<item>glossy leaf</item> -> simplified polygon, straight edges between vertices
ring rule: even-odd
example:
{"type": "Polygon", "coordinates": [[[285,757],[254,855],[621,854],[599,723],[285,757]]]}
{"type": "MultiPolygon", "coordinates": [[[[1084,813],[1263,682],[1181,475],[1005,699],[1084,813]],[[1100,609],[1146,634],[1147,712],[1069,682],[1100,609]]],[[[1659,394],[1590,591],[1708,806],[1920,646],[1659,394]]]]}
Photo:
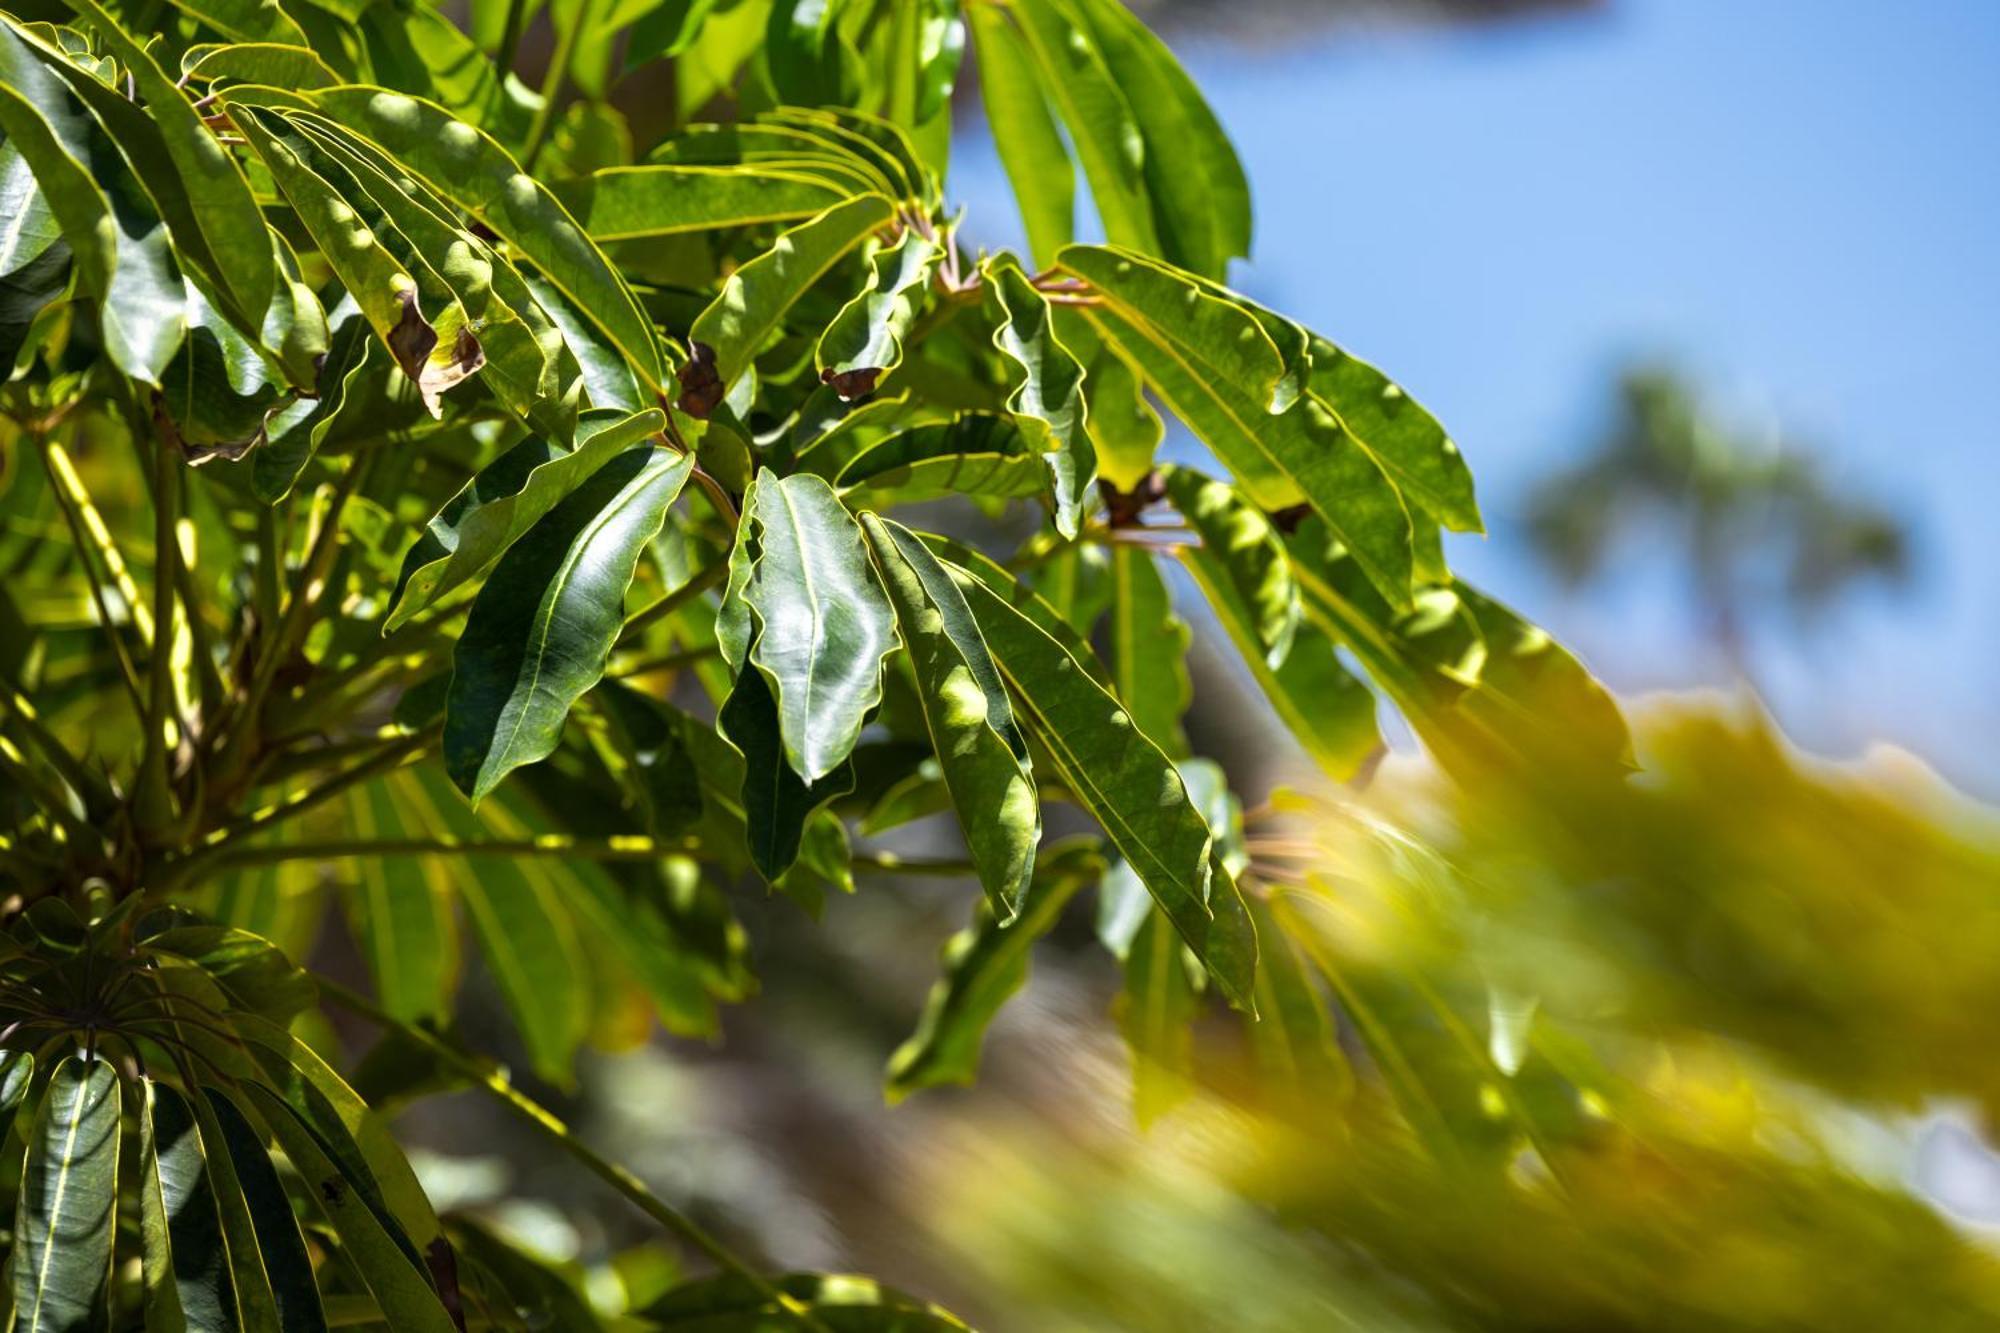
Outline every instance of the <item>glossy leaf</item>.
{"type": "Polygon", "coordinates": [[[658,532],[693,465],[692,457],[645,445],[626,451],[601,467],[530,528],[503,556],[477,597],[456,650],[442,746],[451,779],[476,803],[513,768],[544,758],[554,750],[571,705],[602,676],[606,659],[624,624],[623,601],[642,551],[658,532]]]}
{"type": "Polygon", "coordinates": [[[1030,732],[1047,748],[1066,786],[1095,818],[1232,1002],[1248,1009],[1255,972],[1256,940],[1233,880],[1212,865],[1213,840],[1182,779],[1159,748],[1133,725],[1130,714],[1083,669],[1071,652],[974,576],[955,575],[1030,732]]]}
{"type": "Polygon", "coordinates": [[[843,307],[818,341],[814,359],[820,379],[834,388],[841,398],[851,400],[874,392],[882,379],[900,366],[904,354],[903,341],[920,307],[921,297],[943,253],[935,244],[913,230],[874,254],[867,286],[843,307]]]}
{"type": "Polygon", "coordinates": [[[120,1082],[110,1062],[71,1056],[58,1065],[43,1096],[21,1179],[8,1269],[16,1328],[23,1333],[58,1333],[95,1327],[104,1317],[111,1272],[120,1140],[120,1082]]]}
{"type": "Polygon", "coordinates": [[[1097,42],[1067,0],[1022,0],[1009,6],[1039,70],[1041,87],[1059,112],[1084,173],[1106,236],[1114,243],[1153,253],[1158,246],[1146,191],[1145,167],[1146,145],[1123,90],[1106,65],[1097,42]]]}
{"type": "Polygon", "coordinates": [[[865,717],[881,699],[880,662],[893,645],[893,614],[868,558],[859,526],[826,482],[807,473],[782,478],[764,470],[745,496],[718,635],[727,661],[740,673],[753,665],[768,681],[786,762],[808,786],[831,775],[852,751],[865,717]]]}
{"type": "Polygon", "coordinates": [[[108,354],[121,371],[155,386],[185,334],[186,287],[172,253],[165,225],[91,117],[74,103],[63,82],[45,66],[27,38],[10,23],[0,23],[0,130],[30,166],[74,256],[81,285],[99,301],[98,317],[108,354]]]}
{"type": "Polygon", "coordinates": [[[1044,434],[1044,460],[1050,474],[1057,529],[1066,537],[1075,537],[1097,463],[1087,435],[1082,367],[1057,338],[1050,306],[1012,259],[988,265],[987,274],[1004,319],[994,333],[994,345],[1013,363],[1009,378],[1015,385],[1006,407],[1019,417],[1038,423],[1044,434]]]}
{"type": "Polygon", "coordinates": [[[1205,98],[1165,44],[1119,0],[1071,0],[1097,37],[1106,66],[1125,91],[1146,146],[1145,171],[1164,258],[1212,277],[1225,277],[1229,259],[1250,254],[1252,220],[1250,191],[1240,159],[1205,98]]]}
{"type": "Polygon", "coordinates": [[[272,504],[287,496],[325,439],[350,392],[360,392],[370,359],[382,355],[367,322],[351,301],[334,310],[335,327],[325,359],[319,370],[319,395],[314,398],[302,398],[279,408],[264,421],[264,440],[252,456],[252,485],[259,497],[272,504]]]}
{"type": "Polygon", "coordinates": [[[277,0],[173,0],[177,8],[225,35],[243,42],[270,42],[297,45],[307,41],[306,34],[277,0]]]}
{"type": "Polygon", "coordinates": [[[760,669],[740,669],[734,687],[718,713],[718,730],[742,757],[741,809],[750,861],[767,880],[776,884],[793,871],[804,850],[808,824],[822,807],[851,788],[851,770],[844,766],[810,785],[804,782],[788,759],[782,739],[778,709],[768,679],[760,669]]]}
{"type": "Polygon", "coordinates": [[[426,297],[456,305],[480,340],[485,381],[505,405],[541,431],[567,444],[574,432],[578,373],[564,356],[561,333],[537,304],[510,264],[464,227],[449,206],[390,159],[347,129],[321,117],[301,112],[288,119],[351,176],[354,186],[372,202],[413,250],[409,265],[426,297]]]}
{"type": "Polygon", "coordinates": [[[237,1302],[207,1159],[193,1111],[179,1092],[149,1079],[143,1081],[139,1129],[141,1215],[148,1328],[192,1328],[228,1332],[239,1327],[237,1302]]]}
{"type": "Polygon", "coordinates": [[[567,452],[538,437],[521,442],[479,472],[425,526],[416,543],[405,554],[384,632],[389,633],[487,569],[538,521],[607,462],[665,427],[665,414],[655,410],[626,415],[612,410],[587,415],[579,424],[575,449],[567,452]]]}
{"type": "Polygon", "coordinates": [[[314,167],[307,142],[269,113],[245,106],[234,109],[237,123],[392,359],[416,385],[430,414],[441,416],[440,395],[483,365],[484,351],[455,302],[427,316],[421,307],[417,281],[349,202],[314,167]]]}
{"type": "Polygon", "coordinates": [[[910,654],[926,724],[983,887],[1003,920],[1022,909],[1032,876],[1042,824],[1025,741],[1015,723],[1005,689],[963,595],[938,559],[907,528],[871,515],[862,516],[871,554],[896,614],[899,633],[910,654]]]}
{"type": "Polygon", "coordinates": [[[879,196],[863,196],[842,202],[782,234],[772,248],[736,269],[726,281],[721,293],[696,320],[689,335],[694,358],[682,373],[681,410],[705,419],[727,396],[795,302],[843,256],[891,217],[890,203],[879,196]]]}
{"type": "Polygon", "coordinates": [[[276,289],[277,277],[262,215],[237,162],[210,131],[178,85],[96,0],[68,0],[72,7],[88,19],[110,51],[124,65],[144,101],[149,119],[158,127],[167,154],[179,176],[191,211],[214,260],[214,276],[245,318],[261,319],[276,289]]]}
{"type": "Polygon", "coordinates": [[[1234,489],[1188,468],[1172,467],[1161,471],[1166,492],[1174,507],[1200,536],[1198,551],[1181,553],[1200,582],[1222,588],[1233,613],[1239,613],[1254,636],[1263,665],[1274,670],[1282,666],[1290,651],[1301,613],[1298,586],[1283,548],[1266,514],[1246,502],[1234,489]]]}
{"type": "Polygon", "coordinates": [[[1311,340],[1310,388],[1382,465],[1405,495],[1455,532],[1482,532],[1484,528],[1475,498],[1471,473],[1458,448],[1431,414],[1377,369],[1314,334],[1311,340]]]}
{"type": "Polygon", "coordinates": [[[1049,106],[1030,53],[1005,6],[972,4],[964,12],[977,50],[981,91],[995,147],[1013,187],[1033,257],[1042,267],[1053,263],[1058,252],[1074,239],[1075,169],[1049,106]]]}
{"type": "Polygon", "coordinates": [[[696,165],[641,165],[596,171],[581,194],[586,203],[579,211],[583,225],[594,239],[604,242],[810,218],[839,203],[845,192],[815,176],[762,167],[753,171],[737,167],[696,165]]]}
{"type": "Polygon", "coordinates": [[[190,47],[183,55],[182,70],[188,80],[204,83],[231,81],[303,90],[335,86],[343,81],[310,46],[272,42],[243,41],[190,47]]]}
{"type": "Polygon", "coordinates": [[[343,1252],[354,1265],[391,1327],[429,1333],[451,1333],[457,1327],[433,1288],[412,1261],[406,1245],[385,1228],[382,1218],[369,1206],[353,1179],[323,1149],[317,1139],[282,1100],[261,1086],[251,1083],[243,1091],[291,1162],[308,1183],[309,1193],[341,1239],[343,1252]]]}
{"type": "Polygon", "coordinates": [[[345,87],[316,93],[313,101],[329,115],[380,145],[440,195],[464,209],[530,261],[616,346],[647,385],[656,389],[665,379],[665,367],[653,326],[622,279],[571,216],[547,189],[525,174],[511,156],[488,135],[434,104],[377,88],[345,87]]]}
{"type": "Polygon", "coordinates": [[[1267,509],[1283,507],[1302,495],[1330,526],[1385,597],[1399,607],[1409,606],[1414,565],[1410,520],[1399,495],[1380,465],[1317,400],[1307,395],[1277,414],[1267,410],[1286,368],[1260,324],[1248,312],[1143,259],[1100,249],[1071,247],[1063,262],[1105,296],[1107,304],[1086,312],[1102,336],[1136,366],[1165,401],[1217,454],[1256,502],[1267,509]]]}
{"type": "Polygon", "coordinates": [[[283,1186],[260,1137],[241,1109],[225,1094],[204,1088],[194,1105],[201,1136],[216,1174],[216,1186],[239,1300],[246,1303],[244,1325],[251,1329],[275,1327],[283,1333],[324,1333],[328,1325],[301,1230],[283,1186]],[[261,1312],[251,1315],[252,1304],[261,1312]]]}
{"type": "Polygon", "coordinates": [[[844,491],[864,490],[881,497],[885,503],[908,504],[952,494],[1016,499],[1045,494],[1049,479],[1037,439],[1031,439],[1013,418],[982,414],[967,414],[952,421],[918,427],[891,435],[855,455],[840,471],[835,484],[844,491]]]}

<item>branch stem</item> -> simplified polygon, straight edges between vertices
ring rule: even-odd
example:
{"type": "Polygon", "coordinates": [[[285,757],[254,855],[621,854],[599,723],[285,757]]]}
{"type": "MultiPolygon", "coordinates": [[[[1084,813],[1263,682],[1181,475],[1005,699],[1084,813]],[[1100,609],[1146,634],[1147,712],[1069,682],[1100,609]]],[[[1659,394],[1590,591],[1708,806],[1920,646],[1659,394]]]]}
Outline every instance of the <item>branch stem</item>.
{"type": "Polygon", "coordinates": [[[766,1300],[785,1312],[797,1326],[815,1333],[830,1333],[826,1326],[793,1297],[787,1295],[688,1216],[656,1196],[633,1172],[601,1155],[580,1140],[556,1115],[518,1090],[501,1075],[423,1029],[397,1021],[365,997],[344,986],[314,974],[322,996],[350,1012],[422,1046],[443,1063],[506,1106],[555,1147],[568,1154],[655,1221],[723,1269],[751,1285],[766,1300]]]}

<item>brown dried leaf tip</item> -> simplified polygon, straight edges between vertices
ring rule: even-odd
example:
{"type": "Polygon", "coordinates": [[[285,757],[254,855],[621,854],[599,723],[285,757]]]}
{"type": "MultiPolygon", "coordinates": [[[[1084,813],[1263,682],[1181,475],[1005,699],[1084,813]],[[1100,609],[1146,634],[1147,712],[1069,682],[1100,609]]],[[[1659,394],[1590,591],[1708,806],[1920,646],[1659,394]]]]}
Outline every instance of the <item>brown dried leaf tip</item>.
{"type": "Polygon", "coordinates": [[[873,392],[883,371],[878,367],[857,367],[846,371],[827,369],[821,373],[822,382],[832,387],[838,396],[845,402],[852,402],[873,392]]]}
{"type": "Polygon", "coordinates": [[[725,388],[717,371],[714,347],[695,340],[690,345],[690,357],[677,374],[682,390],[677,405],[682,412],[697,419],[707,420],[724,398],[725,388]]]}
{"type": "Polygon", "coordinates": [[[414,288],[399,293],[403,313],[385,340],[396,362],[417,385],[427,411],[435,418],[441,416],[441,397],[445,392],[480,369],[486,360],[480,341],[470,325],[460,326],[448,360],[432,359],[438,343],[438,332],[422,315],[414,288]]]}

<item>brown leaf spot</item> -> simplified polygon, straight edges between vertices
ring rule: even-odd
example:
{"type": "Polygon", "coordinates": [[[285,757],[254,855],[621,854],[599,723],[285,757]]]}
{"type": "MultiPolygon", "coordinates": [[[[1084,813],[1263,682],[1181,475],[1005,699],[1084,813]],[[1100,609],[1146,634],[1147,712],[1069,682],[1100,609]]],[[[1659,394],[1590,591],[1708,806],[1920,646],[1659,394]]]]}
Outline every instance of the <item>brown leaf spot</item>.
{"type": "Polygon", "coordinates": [[[1303,502],[1295,505],[1271,511],[1267,516],[1273,527],[1285,535],[1292,535],[1313,512],[1310,504],[1303,502]]]}
{"type": "Polygon", "coordinates": [[[821,373],[822,381],[831,386],[843,401],[851,402],[873,392],[883,371],[877,367],[858,367],[847,371],[826,370],[821,373]]]}
{"type": "Polygon", "coordinates": [[[427,1247],[425,1257],[432,1281],[447,1312],[458,1329],[464,1331],[466,1324],[454,1250],[444,1236],[439,1235],[427,1247]]]}
{"type": "Polygon", "coordinates": [[[680,369],[677,377],[682,389],[678,402],[681,411],[694,418],[707,420],[725,397],[725,388],[718,373],[713,346],[698,341],[690,343],[690,359],[680,369]]]}
{"type": "Polygon", "coordinates": [[[438,340],[437,332],[421,313],[415,288],[409,288],[400,293],[402,312],[398,322],[385,337],[387,345],[397,363],[411,379],[421,382],[423,369],[438,340]]]}

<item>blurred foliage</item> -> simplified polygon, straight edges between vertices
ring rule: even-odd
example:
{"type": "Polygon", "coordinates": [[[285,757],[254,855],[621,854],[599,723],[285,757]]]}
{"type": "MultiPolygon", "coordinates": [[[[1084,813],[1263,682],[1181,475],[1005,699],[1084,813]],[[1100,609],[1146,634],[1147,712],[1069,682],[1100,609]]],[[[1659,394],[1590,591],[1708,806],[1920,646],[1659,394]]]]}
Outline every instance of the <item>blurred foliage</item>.
{"type": "Polygon", "coordinates": [[[1028,1327],[1053,1330],[1233,1328],[1242,1329],[1974,1329],[2000,1319],[2000,1265],[1991,1247],[1904,1188],[1911,1112],[1956,1105],[1996,1106],[1985,1025],[1994,1000],[2000,824],[1900,755],[1842,769],[1798,756],[1759,719],[1681,705],[1649,712],[1637,728],[1642,773],[1617,784],[1552,765],[1490,783],[1448,783],[1427,766],[1394,761],[1366,800],[1282,799],[1247,835],[1272,905],[1339,1001],[1341,1045],[1358,1072],[1349,1095],[1301,1104],[1241,1076],[1227,1042],[1206,1031],[1198,1060],[1204,1091],[1147,1136],[1105,1126],[1062,1135],[1001,1118],[957,1131],[922,1184],[951,1247],[1028,1327]]]}

